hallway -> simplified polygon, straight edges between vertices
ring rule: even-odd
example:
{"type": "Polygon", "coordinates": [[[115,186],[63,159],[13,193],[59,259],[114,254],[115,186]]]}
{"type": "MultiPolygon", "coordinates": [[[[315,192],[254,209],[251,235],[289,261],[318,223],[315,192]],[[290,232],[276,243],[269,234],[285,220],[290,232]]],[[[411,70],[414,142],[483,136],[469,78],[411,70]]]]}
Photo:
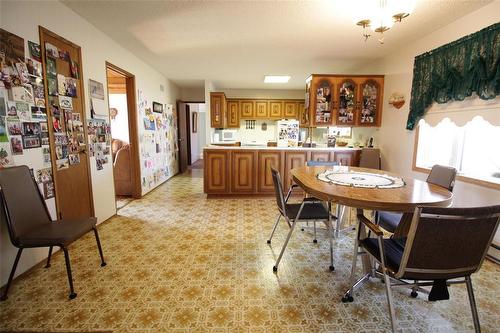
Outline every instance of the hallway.
{"type": "MultiPolygon", "coordinates": [[[[244,199],[206,199],[203,193],[202,169],[194,169],[173,178],[140,200],[135,200],[120,210],[119,215],[100,225],[99,230],[108,265],[101,269],[93,235],[88,234],[70,247],[77,298],[69,302],[67,296],[67,283],[63,255],[56,253],[51,269],[38,267],[14,283],[8,301],[0,303],[0,330],[90,331],[111,330],[118,332],[158,332],[162,331],[191,332],[349,332],[389,329],[384,287],[377,279],[355,295],[355,303],[341,304],[340,298],[348,282],[352,244],[349,235],[334,241],[336,271],[328,271],[328,243],[323,230],[318,233],[318,244],[312,244],[312,231],[296,231],[276,276],[271,270],[287,231],[283,223],[279,227],[271,248],[265,243],[277,213],[274,198],[244,199]]],[[[405,332],[456,331],[473,330],[465,286],[455,286],[450,289],[451,301],[429,303],[421,296],[417,299],[410,298],[407,290],[395,291],[396,310],[399,322],[405,332]]],[[[486,260],[481,272],[473,277],[483,332],[496,332],[499,312],[498,287],[495,278],[499,272],[498,267],[486,260]]]]}

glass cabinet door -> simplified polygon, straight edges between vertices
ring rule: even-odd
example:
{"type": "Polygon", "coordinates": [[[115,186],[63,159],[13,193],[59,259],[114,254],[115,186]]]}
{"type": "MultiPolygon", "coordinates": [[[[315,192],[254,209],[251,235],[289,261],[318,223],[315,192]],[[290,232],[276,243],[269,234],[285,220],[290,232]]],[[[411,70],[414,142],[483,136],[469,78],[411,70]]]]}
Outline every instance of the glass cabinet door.
{"type": "Polygon", "coordinates": [[[357,88],[355,83],[351,80],[346,80],[341,83],[339,90],[339,107],[337,119],[337,125],[353,125],[355,122],[356,96],[356,92],[357,88]]]}
{"type": "Polygon", "coordinates": [[[362,101],[360,117],[360,125],[376,125],[380,110],[379,109],[380,88],[378,83],[373,80],[367,80],[362,86],[362,101]]]}
{"type": "Polygon", "coordinates": [[[315,103],[316,101],[314,116],[314,123],[318,125],[325,124],[330,124],[332,119],[332,108],[333,104],[332,99],[332,85],[328,80],[320,81],[316,87],[315,94],[315,103]]]}

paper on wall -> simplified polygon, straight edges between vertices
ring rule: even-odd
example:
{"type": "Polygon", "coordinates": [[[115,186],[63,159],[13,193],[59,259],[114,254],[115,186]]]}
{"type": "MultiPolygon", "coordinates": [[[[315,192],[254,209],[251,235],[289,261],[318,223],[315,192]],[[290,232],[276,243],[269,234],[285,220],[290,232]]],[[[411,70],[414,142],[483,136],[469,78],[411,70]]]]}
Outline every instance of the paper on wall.
{"type": "Polygon", "coordinates": [[[106,105],[105,100],[103,100],[95,98],[91,98],[91,101],[93,113],[95,117],[103,118],[107,118],[108,117],[108,113],[106,105]]]}

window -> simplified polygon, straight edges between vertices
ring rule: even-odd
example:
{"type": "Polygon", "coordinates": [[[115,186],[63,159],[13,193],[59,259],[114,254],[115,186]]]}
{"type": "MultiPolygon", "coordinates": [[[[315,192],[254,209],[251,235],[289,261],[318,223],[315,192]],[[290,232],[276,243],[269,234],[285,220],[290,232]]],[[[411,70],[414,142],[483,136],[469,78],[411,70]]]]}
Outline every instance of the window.
{"type": "Polygon", "coordinates": [[[435,164],[445,165],[455,167],[461,180],[479,180],[481,184],[491,185],[496,188],[500,187],[500,133],[500,126],[493,125],[480,116],[476,116],[461,127],[448,118],[444,118],[437,125],[432,126],[423,119],[419,122],[418,132],[416,136],[417,143],[414,164],[415,169],[429,169],[435,164]]]}

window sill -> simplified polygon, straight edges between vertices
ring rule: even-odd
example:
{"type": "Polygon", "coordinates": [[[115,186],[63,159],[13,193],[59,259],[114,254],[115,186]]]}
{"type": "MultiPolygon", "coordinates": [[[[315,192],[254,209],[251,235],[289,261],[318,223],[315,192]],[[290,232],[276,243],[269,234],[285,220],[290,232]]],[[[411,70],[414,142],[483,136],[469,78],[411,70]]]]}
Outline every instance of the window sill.
{"type": "MultiPolygon", "coordinates": [[[[481,186],[484,187],[500,190],[500,184],[496,183],[469,177],[462,175],[457,174],[456,180],[462,181],[463,182],[481,186]]],[[[412,170],[414,171],[423,173],[428,174],[430,173],[430,169],[426,168],[418,167],[414,165],[413,164],[412,170]]]]}

